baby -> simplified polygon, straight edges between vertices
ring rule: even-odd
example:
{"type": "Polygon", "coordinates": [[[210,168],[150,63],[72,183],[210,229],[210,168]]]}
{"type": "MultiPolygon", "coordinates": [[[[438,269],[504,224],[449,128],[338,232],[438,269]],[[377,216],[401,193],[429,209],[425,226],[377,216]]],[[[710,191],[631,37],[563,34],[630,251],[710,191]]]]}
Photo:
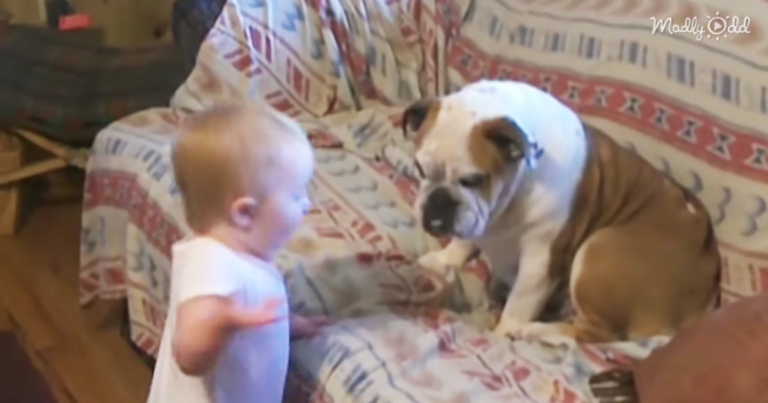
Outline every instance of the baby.
{"type": "Polygon", "coordinates": [[[306,191],[314,169],[313,151],[306,135],[297,123],[265,105],[252,104],[217,107],[192,117],[177,140],[173,161],[174,171],[185,209],[186,219],[194,235],[175,244],[172,251],[172,280],[170,306],[149,396],[148,403],[281,403],[288,364],[290,336],[311,336],[326,323],[323,317],[305,318],[290,314],[283,277],[272,262],[276,253],[289,239],[311,206],[306,191]]]}

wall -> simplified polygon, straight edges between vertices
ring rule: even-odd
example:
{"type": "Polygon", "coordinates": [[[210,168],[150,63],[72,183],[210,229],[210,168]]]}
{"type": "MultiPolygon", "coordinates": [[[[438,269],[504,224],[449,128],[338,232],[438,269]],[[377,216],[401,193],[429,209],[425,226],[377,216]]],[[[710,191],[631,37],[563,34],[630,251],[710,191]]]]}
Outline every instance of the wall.
{"type": "Polygon", "coordinates": [[[42,24],[41,17],[38,11],[37,0],[0,0],[0,10],[9,11],[13,16],[13,21],[16,22],[27,23],[42,24]]]}
{"type": "MultiPolygon", "coordinates": [[[[93,25],[104,29],[106,44],[117,46],[130,47],[150,45],[170,40],[170,34],[159,40],[154,37],[154,32],[159,27],[169,27],[172,4],[174,0],[69,0],[76,12],[83,12],[90,15],[93,25]]],[[[0,8],[13,13],[13,22],[43,24],[39,10],[38,4],[42,4],[42,0],[0,0],[0,8]]]]}

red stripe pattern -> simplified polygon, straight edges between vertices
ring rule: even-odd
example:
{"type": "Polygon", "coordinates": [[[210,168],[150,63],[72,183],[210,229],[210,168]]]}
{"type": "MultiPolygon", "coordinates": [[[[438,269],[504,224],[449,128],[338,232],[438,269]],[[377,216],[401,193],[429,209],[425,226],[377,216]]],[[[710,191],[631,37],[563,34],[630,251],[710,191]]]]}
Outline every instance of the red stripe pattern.
{"type": "Polygon", "coordinates": [[[721,169],[757,181],[768,184],[768,140],[765,135],[735,128],[733,124],[715,116],[704,114],[671,98],[660,95],[635,83],[587,76],[567,70],[535,65],[519,61],[508,60],[496,55],[490,55],[479,48],[470,38],[458,37],[449,50],[448,61],[451,68],[460,73],[465,82],[472,82],[484,78],[502,78],[523,81],[547,90],[583,115],[600,117],[617,122],[649,136],[721,169]]]}

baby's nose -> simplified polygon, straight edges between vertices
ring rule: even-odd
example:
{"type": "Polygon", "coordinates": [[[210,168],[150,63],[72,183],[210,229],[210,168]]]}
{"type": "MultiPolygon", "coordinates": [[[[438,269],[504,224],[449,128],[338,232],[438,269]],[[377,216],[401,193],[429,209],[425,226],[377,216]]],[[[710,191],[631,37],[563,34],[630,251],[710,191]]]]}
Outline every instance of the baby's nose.
{"type": "Polygon", "coordinates": [[[303,204],[303,214],[306,215],[308,214],[311,209],[312,205],[312,203],[311,201],[308,197],[304,199],[303,204]]]}

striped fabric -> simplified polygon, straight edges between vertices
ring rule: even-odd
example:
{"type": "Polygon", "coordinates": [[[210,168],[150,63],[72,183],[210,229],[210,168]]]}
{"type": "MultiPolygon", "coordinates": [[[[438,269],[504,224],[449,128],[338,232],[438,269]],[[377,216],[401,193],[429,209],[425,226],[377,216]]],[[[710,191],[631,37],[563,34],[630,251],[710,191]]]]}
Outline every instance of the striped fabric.
{"type": "Polygon", "coordinates": [[[482,261],[464,271],[456,287],[447,288],[411,263],[419,255],[439,246],[418,228],[411,208],[416,186],[410,175],[413,145],[403,139],[397,123],[404,104],[423,96],[445,93],[484,76],[528,81],[550,92],[579,111],[589,124],[599,127],[695,192],[712,213],[723,256],[723,297],[728,302],[768,289],[768,165],[766,43],[763,30],[768,20],[768,2],[752,0],[723,5],[713,0],[285,0],[229,0],[199,50],[194,71],[173,97],[170,108],[149,109],[116,122],[97,136],[88,170],[83,215],[81,293],[84,304],[95,298],[128,298],[133,342],[152,355],[156,353],[167,310],[170,244],[187,233],[170,165],[170,147],[185,114],[222,102],[261,99],[302,122],[317,147],[317,172],[311,186],[315,206],[298,235],[317,240],[324,256],[306,256],[290,245],[278,257],[289,284],[293,308],[301,312],[325,312],[340,321],[315,340],[294,343],[287,401],[306,402],[592,402],[587,379],[596,372],[627,365],[667,340],[662,337],[635,343],[583,346],[562,339],[506,341],[489,333],[499,307],[487,294],[488,266],[482,261]],[[694,16],[701,26],[716,17],[724,18],[728,37],[652,31],[651,17],[668,18],[677,25],[694,16]],[[750,17],[749,35],[726,27],[734,17],[750,17]]]}

